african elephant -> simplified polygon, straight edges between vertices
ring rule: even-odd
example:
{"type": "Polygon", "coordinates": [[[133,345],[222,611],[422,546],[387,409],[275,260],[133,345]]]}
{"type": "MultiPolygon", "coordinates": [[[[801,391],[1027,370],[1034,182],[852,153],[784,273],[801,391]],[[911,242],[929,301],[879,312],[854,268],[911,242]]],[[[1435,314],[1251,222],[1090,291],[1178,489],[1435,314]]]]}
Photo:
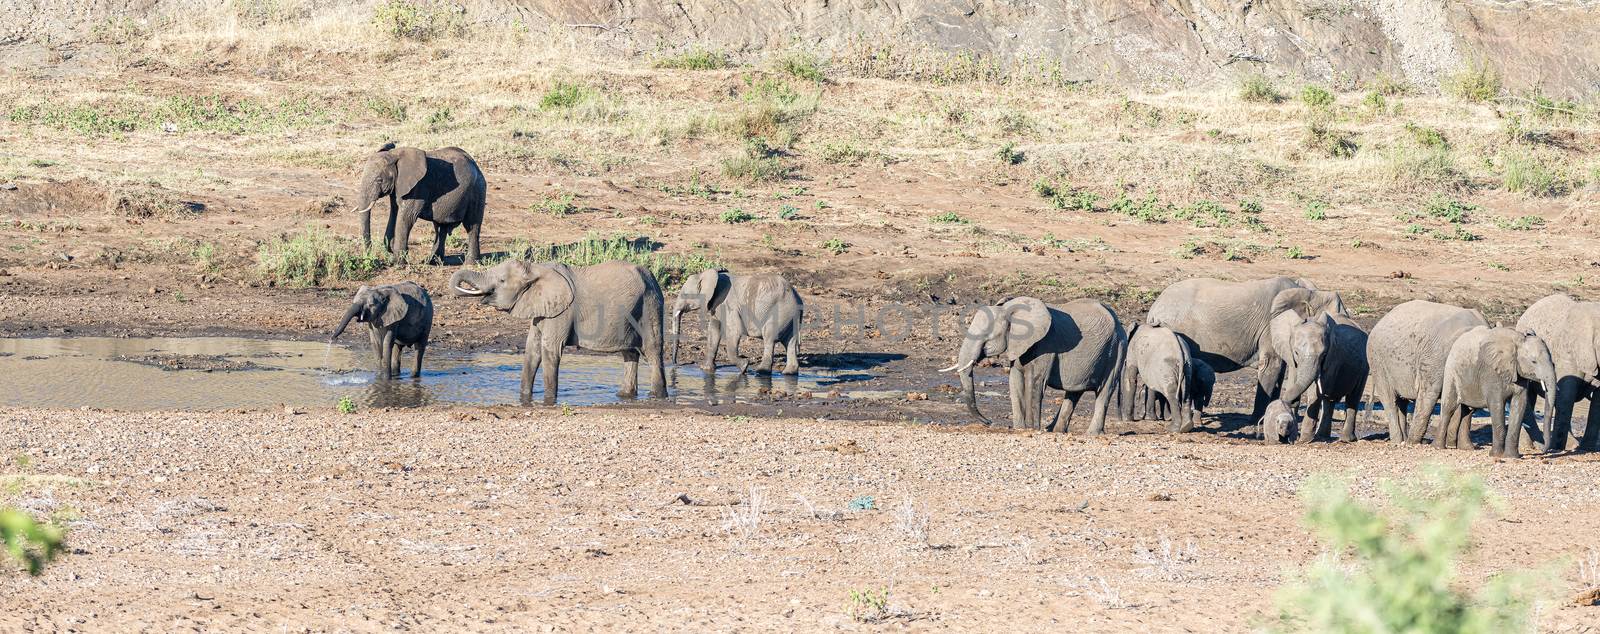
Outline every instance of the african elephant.
{"type": "MultiPolygon", "coordinates": [[[[1488,409],[1491,420],[1491,456],[1515,458],[1520,456],[1521,418],[1515,414],[1508,430],[1506,409],[1515,397],[1526,400],[1530,385],[1537,383],[1548,390],[1556,385],[1556,369],[1549,349],[1537,335],[1510,328],[1478,326],[1460,335],[1453,343],[1446,359],[1442,392],[1441,428],[1434,440],[1434,446],[1441,449],[1452,443],[1463,449],[1474,448],[1469,436],[1472,413],[1477,409],[1488,409]]],[[[1546,399],[1544,415],[1548,421],[1550,414],[1550,399],[1546,399]]]]}
{"type": "MultiPolygon", "coordinates": [[[[1547,344],[1552,354],[1557,376],[1554,391],[1553,417],[1547,414],[1542,427],[1545,451],[1560,451],[1566,449],[1567,437],[1572,431],[1573,406],[1577,400],[1590,400],[1585,428],[1579,447],[1588,451],[1600,450],[1600,405],[1595,397],[1600,386],[1600,302],[1578,302],[1567,296],[1558,294],[1543,298],[1528,308],[1516,323],[1516,329],[1535,333],[1547,344]]],[[[1528,424],[1533,424],[1532,397],[1541,393],[1548,399],[1552,399],[1550,391],[1531,385],[1532,390],[1516,415],[1528,424]]]]}
{"type": "Polygon", "coordinates": [[[388,197],[390,206],[384,241],[384,248],[391,252],[394,264],[406,264],[409,236],[414,223],[419,219],[433,222],[435,226],[434,246],[429,263],[442,263],[448,234],[458,225],[463,226],[468,236],[467,265],[475,265],[480,254],[479,240],[486,199],[485,178],[474,160],[462,149],[449,147],[427,152],[417,148],[401,147],[389,142],[364,160],[356,213],[361,213],[363,242],[366,248],[371,248],[371,210],[380,198],[388,197]]]}
{"type": "Polygon", "coordinates": [[[1065,433],[1078,401],[1085,392],[1096,392],[1095,407],[1088,434],[1103,434],[1105,414],[1116,387],[1128,338],[1111,307],[1094,300],[1082,299],[1053,307],[1031,297],[1017,297],[997,306],[982,306],[974,313],[954,365],[941,371],[954,371],[960,376],[966,405],[975,417],[987,424],[993,424],[977,409],[972,369],[987,356],[1002,356],[1008,365],[1013,428],[1040,428],[1044,390],[1046,386],[1066,392],[1053,421],[1054,432],[1065,433]]]}
{"type": "Polygon", "coordinates": [[[1191,431],[1196,421],[1192,399],[1188,393],[1194,371],[1189,346],[1175,333],[1165,327],[1136,324],[1130,334],[1123,365],[1121,388],[1118,398],[1121,405],[1119,415],[1123,420],[1134,420],[1136,403],[1142,400],[1141,395],[1147,389],[1159,402],[1146,401],[1146,416],[1153,416],[1156,406],[1163,406],[1170,413],[1169,432],[1184,432],[1191,431]]]}
{"type": "Polygon", "coordinates": [[[1379,320],[1369,335],[1367,350],[1376,400],[1382,404],[1387,415],[1391,442],[1419,444],[1427,431],[1434,406],[1442,394],[1446,359],[1454,341],[1466,331],[1489,324],[1479,311],[1421,300],[1413,300],[1397,306],[1379,320]],[[1401,408],[1414,403],[1414,409],[1409,415],[1401,408]]]}
{"type": "Polygon", "coordinates": [[[558,374],[563,348],[570,345],[597,352],[620,353],[624,361],[624,375],[618,396],[631,399],[637,394],[638,362],[642,355],[651,366],[652,397],[665,398],[666,392],[663,352],[663,295],[653,275],[645,268],[627,262],[613,261],[575,269],[560,263],[534,263],[510,259],[481,272],[468,269],[459,270],[451,277],[451,288],[457,296],[482,296],[482,303],[531,321],[525,352],[520,393],[524,402],[531,401],[534,377],[540,366],[544,367],[544,405],[554,404],[558,393],[558,374]]]}
{"type": "Polygon", "coordinates": [[[1279,312],[1270,322],[1268,336],[1270,344],[1263,352],[1260,365],[1281,378],[1276,392],[1278,398],[1291,406],[1297,413],[1301,398],[1319,377],[1329,346],[1329,339],[1333,324],[1331,315],[1321,313],[1304,317],[1295,309],[1286,309],[1279,312]]]}
{"type": "Polygon", "coordinates": [[[400,373],[401,347],[412,347],[415,353],[413,378],[420,378],[425,350],[428,343],[433,315],[433,307],[428,292],[417,283],[408,282],[372,287],[364,285],[359,288],[330,339],[338,339],[352,320],[367,323],[373,351],[378,362],[378,375],[382,378],[397,378],[400,373]]]}
{"type": "Polygon", "coordinates": [[[1342,401],[1346,406],[1346,414],[1340,437],[1341,442],[1357,441],[1356,418],[1368,380],[1367,333],[1355,321],[1344,315],[1328,315],[1328,352],[1324,355],[1317,379],[1310,387],[1305,419],[1300,437],[1301,442],[1331,439],[1332,415],[1336,404],[1342,401]]]}
{"type": "Polygon", "coordinates": [[[1198,424],[1212,400],[1216,378],[1214,371],[1206,362],[1192,356],[1191,346],[1191,374],[1187,392],[1191,402],[1193,426],[1198,424]]]}
{"type": "Polygon", "coordinates": [[[757,367],[760,373],[772,372],[774,346],[784,345],[787,357],[782,374],[797,375],[799,335],[804,313],[803,301],[791,285],[777,274],[731,275],[724,269],[708,269],[687,278],[674,303],[672,311],[673,366],[677,364],[682,314],[687,311],[705,310],[707,314],[707,341],[706,358],[702,368],[708,373],[715,372],[717,351],[721,342],[726,341],[728,354],[743,373],[750,362],[738,353],[739,342],[744,336],[757,337],[761,342],[762,357],[757,367]]]}
{"type": "Polygon", "coordinates": [[[1290,441],[1293,437],[1295,428],[1294,424],[1297,418],[1296,407],[1289,404],[1282,400],[1276,399],[1271,401],[1265,411],[1261,420],[1261,432],[1264,440],[1269,443],[1280,444],[1290,441]]]}
{"type": "Polygon", "coordinates": [[[1172,284],[1160,294],[1150,308],[1145,323],[1167,327],[1186,337],[1196,348],[1194,356],[1210,365],[1214,371],[1226,373],[1257,365],[1257,388],[1251,421],[1259,420],[1267,405],[1277,394],[1279,364],[1260,364],[1270,347],[1269,324],[1282,310],[1293,309],[1306,316],[1328,312],[1345,315],[1345,308],[1338,293],[1320,291],[1307,281],[1283,277],[1245,282],[1230,282],[1206,278],[1189,279],[1172,284]]]}

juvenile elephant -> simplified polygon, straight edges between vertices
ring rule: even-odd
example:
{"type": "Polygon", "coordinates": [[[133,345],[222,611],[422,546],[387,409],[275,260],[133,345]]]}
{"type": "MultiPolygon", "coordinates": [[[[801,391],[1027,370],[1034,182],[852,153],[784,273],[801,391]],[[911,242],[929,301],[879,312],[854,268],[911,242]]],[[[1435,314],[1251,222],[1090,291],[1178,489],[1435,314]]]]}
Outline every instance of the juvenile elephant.
{"type": "Polygon", "coordinates": [[[1278,377],[1272,392],[1297,412],[1300,399],[1319,378],[1329,347],[1333,321],[1330,315],[1322,313],[1304,317],[1295,309],[1283,309],[1270,321],[1268,337],[1270,344],[1264,351],[1259,363],[1264,377],[1278,377]]]}
{"type": "Polygon", "coordinates": [[[1489,325],[1480,311],[1421,300],[1413,300],[1395,307],[1374,326],[1368,338],[1368,358],[1377,401],[1381,402],[1387,415],[1391,442],[1419,444],[1427,432],[1433,409],[1442,394],[1446,359],[1456,339],[1471,329],[1489,325]],[[1408,416],[1403,407],[1414,403],[1414,409],[1408,416]]]}
{"type": "Polygon", "coordinates": [[[414,223],[420,219],[435,223],[435,237],[429,263],[442,263],[448,234],[458,225],[463,227],[469,236],[465,264],[475,265],[481,252],[479,241],[486,199],[486,181],[474,160],[461,148],[449,147],[427,152],[417,148],[401,147],[389,142],[364,160],[356,212],[361,214],[363,242],[369,250],[371,245],[371,209],[380,198],[388,197],[390,206],[384,241],[384,248],[391,252],[394,264],[406,264],[409,236],[414,223]]]}
{"type": "Polygon", "coordinates": [[[1534,333],[1546,343],[1551,352],[1557,376],[1553,394],[1547,389],[1531,384],[1532,390],[1514,415],[1528,424],[1533,424],[1533,396],[1541,394],[1548,400],[1553,400],[1553,416],[1547,414],[1542,427],[1545,451],[1560,451],[1566,448],[1576,400],[1589,400],[1588,415],[1579,448],[1588,451],[1600,450],[1600,405],[1595,397],[1600,386],[1600,302],[1578,302],[1567,296],[1558,294],[1543,298],[1528,308],[1515,325],[1517,329],[1534,333]]]}
{"type": "Polygon", "coordinates": [[[1203,416],[1212,399],[1216,380],[1214,370],[1205,362],[1191,355],[1191,373],[1187,393],[1191,402],[1193,425],[1197,425],[1203,416]]]}
{"type": "Polygon", "coordinates": [[[750,361],[739,355],[738,349],[741,338],[747,336],[760,338],[762,357],[757,366],[758,372],[771,373],[773,365],[774,347],[782,344],[787,356],[782,374],[793,375],[798,373],[798,349],[804,309],[800,296],[784,278],[776,274],[730,275],[725,269],[707,269],[686,279],[672,308],[673,338],[672,364],[677,364],[682,314],[687,311],[704,310],[707,315],[706,333],[707,339],[706,357],[702,368],[708,373],[714,372],[719,345],[725,340],[728,355],[744,373],[750,361]]]}
{"type": "Polygon", "coordinates": [[[1079,398],[1086,392],[1096,392],[1095,407],[1088,434],[1103,434],[1105,414],[1117,384],[1128,337],[1110,307],[1098,301],[1082,299],[1053,307],[1031,297],[1017,297],[997,306],[982,306],[973,316],[959,350],[956,364],[941,371],[953,371],[959,374],[968,411],[986,424],[993,424],[977,409],[972,369],[986,357],[1002,356],[1008,365],[1013,428],[1040,428],[1045,386],[1065,391],[1064,399],[1053,420],[1053,430],[1065,434],[1079,398]]]}
{"type": "Polygon", "coordinates": [[[1261,420],[1261,432],[1264,440],[1269,443],[1280,444],[1290,441],[1293,437],[1297,417],[1296,408],[1282,400],[1272,400],[1265,411],[1261,420]]]}
{"type": "Polygon", "coordinates": [[[416,283],[408,282],[372,287],[364,285],[359,288],[330,339],[338,339],[352,320],[367,323],[373,352],[378,363],[378,377],[386,379],[399,377],[401,349],[408,346],[415,351],[413,378],[420,378],[425,350],[429,339],[433,314],[431,299],[427,291],[416,283]]]}
{"type": "Polygon", "coordinates": [[[1342,315],[1328,315],[1328,351],[1324,356],[1317,380],[1310,386],[1305,420],[1300,438],[1301,442],[1331,439],[1332,415],[1336,404],[1342,401],[1346,406],[1346,414],[1340,437],[1340,442],[1353,442],[1357,441],[1356,418],[1366,386],[1370,369],[1367,357],[1368,334],[1354,320],[1342,315]]]}
{"type": "Polygon", "coordinates": [[[1307,281],[1284,277],[1232,283],[1206,278],[1189,279],[1171,285],[1160,294],[1152,305],[1146,323],[1168,327],[1195,344],[1194,356],[1210,365],[1214,371],[1224,373],[1257,366],[1257,391],[1251,421],[1259,420],[1269,401],[1276,397],[1279,378],[1259,363],[1270,349],[1269,324],[1282,310],[1293,309],[1303,315],[1315,315],[1325,312],[1345,314],[1345,308],[1338,293],[1320,291],[1307,281]]]}
{"type": "Polygon", "coordinates": [[[1194,368],[1188,345],[1172,330],[1159,326],[1135,325],[1131,333],[1125,356],[1119,398],[1121,405],[1120,417],[1124,420],[1135,420],[1135,406],[1147,389],[1155,399],[1146,402],[1146,416],[1153,415],[1155,406],[1164,406],[1169,414],[1169,431],[1184,432],[1192,430],[1196,422],[1194,401],[1189,394],[1194,368]]]}
{"type": "MultiPolygon", "coordinates": [[[[1535,383],[1548,389],[1556,384],[1557,373],[1548,348],[1538,336],[1511,328],[1478,326],[1460,335],[1453,343],[1446,359],[1442,392],[1441,428],[1434,440],[1434,447],[1443,448],[1449,444],[1464,449],[1474,448],[1469,436],[1472,413],[1477,409],[1488,409],[1491,420],[1491,456],[1516,458],[1520,456],[1521,417],[1514,416],[1508,429],[1506,407],[1515,399],[1527,400],[1530,387],[1535,383]]],[[[1545,418],[1550,417],[1550,400],[1546,399],[1545,418]]]]}
{"type": "Polygon", "coordinates": [[[516,317],[531,319],[522,372],[520,394],[524,402],[531,401],[534,376],[542,365],[544,369],[544,405],[554,404],[558,393],[558,374],[563,348],[570,345],[597,352],[620,353],[624,361],[624,375],[618,395],[629,399],[637,395],[638,361],[642,355],[651,367],[651,397],[665,398],[666,386],[663,360],[663,295],[653,275],[645,268],[623,261],[613,261],[575,269],[559,263],[534,263],[510,259],[481,272],[462,268],[451,277],[451,286],[455,295],[482,297],[482,302],[516,317]]]}

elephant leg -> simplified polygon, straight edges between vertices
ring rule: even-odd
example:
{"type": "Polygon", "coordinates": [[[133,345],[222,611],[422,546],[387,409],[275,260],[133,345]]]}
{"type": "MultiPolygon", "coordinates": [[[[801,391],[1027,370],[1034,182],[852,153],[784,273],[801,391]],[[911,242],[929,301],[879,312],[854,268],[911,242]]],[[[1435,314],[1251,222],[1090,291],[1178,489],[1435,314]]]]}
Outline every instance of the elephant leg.
{"type": "Polygon", "coordinates": [[[640,330],[640,353],[650,368],[651,392],[650,397],[655,398],[667,398],[665,343],[663,332],[659,326],[644,325],[640,330]]]}
{"type": "Polygon", "coordinates": [[[531,404],[534,378],[541,365],[542,359],[542,350],[539,331],[535,328],[531,328],[525,342],[525,353],[521,376],[519,399],[525,404],[531,404]]]}
{"type": "Polygon", "coordinates": [[[724,326],[723,340],[726,348],[725,352],[730,359],[738,368],[741,374],[748,369],[749,361],[740,355],[739,350],[740,341],[743,337],[745,331],[742,319],[738,316],[737,311],[731,311],[735,313],[723,322],[724,326]]]}
{"type": "Polygon", "coordinates": [[[1025,424],[1025,412],[1024,403],[1026,396],[1026,385],[1021,363],[1013,362],[1010,367],[1008,379],[1008,390],[1012,407],[1012,429],[1022,429],[1025,424]]]}
{"type": "Polygon", "coordinates": [[[800,338],[798,332],[798,324],[796,324],[790,335],[788,340],[785,345],[786,353],[786,360],[784,368],[782,372],[785,375],[797,375],[799,367],[797,358],[800,338]]]}
{"type": "Polygon", "coordinates": [[[418,342],[414,347],[415,354],[413,378],[419,380],[422,375],[423,359],[427,345],[426,341],[418,342]]]}
{"type": "Polygon", "coordinates": [[[1600,451],[1600,404],[1591,396],[1586,420],[1586,427],[1579,444],[1579,449],[1583,451],[1600,451]]]}
{"type": "Polygon", "coordinates": [[[398,212],[398,204],[392,196],[390,208],[387,218],[383,245],[386,253],[393,253],[394,247],[394,239],[396,227],[396,219],[398,212]]]}
{"type": "Polygon", "coordinates": [[[1434,408],[1438,403],[1440,396],[1434,392],[1430,391],[1419,396],[1410,418],[1406,441],[1414,445],[1422,443],[1431,423],[1434,408]]]}
{"type": "Polygon", "coordinates": [[[1054,370],[1053,365],[1045,362],[1043,371],[1036,372],[1036,376],[1029,376],[1027,400],[1025,404],[1026,411],[1029,415],[1028,428],[1037,430],[1043,429],[1042,414],[1045,396],[1050,372],[1054,370]]]}
{"type": "Polygon", "coordinates": [[[1065,392],[1063,396],[1063,401],[1060,408],[1056,412],[1052,425],[1052,430],[1057,433],[1067,433],[1070,426],[1070,421],[1074,413],[1082,393],[1078,392],[1065,392]]]}
{"type": "Polygon", "coordinates": [[[397,341],[390,344],[390,363],[389,370],[391,378],[398,379],[401,373],[400,369],[402,360],[403,348],[397,341]]]}
{"type": "Polygon", "coordinates": [[[382,358],[381,362],[382,370],[385,379],[394,378],[396,373],[395,370],[395,354],[394,333],[386,329],[382,336],[382,358]]]}
{"type": "Polygon", "coordinates": [[[716,358],[721,345],[723,327],[721,322],[709,318],[706,323],[707,343],[705,358],[701,369],[708,375],[714,374],[716,370],[716,358]]]}
{"type": "Polygon", "coordinates": [[[756,366],[757,372],[761,374],[771,374],[773,364],[774,348],[778,344],[775,337],[770,337],[764,336],[761,338],[762,356],[756,366]]]}
{"type": "MultiPolygon", "coordinates": [[[[1447,387],[1445,391],[1440,409],[1440,427],[1433,441],[1433,446],[1438,449],[1444,449],[1455,442],[1455,429],[1451,426],[1460,424],[1457,415],[1461,407],[1457,395],[1452,389],[1447,387]]],[[[1421,409],[1419,404],[1418,411],[1421,409]]]]}
{"type": "Polygon", "coordinates": [[[561,348],[559,344],[543,350],[543,355],[549,358],[544,364],[544,390],[543,401],[545,405],[552,405],[556,403],[559,392],[558,379],[561,354],[561,348]]]}
{"type": "Polygon", "coordinates": [[[480,247],[480,242],[481,222],[468,225],[465,227],[468,237],[468,249],[465,259],[465,265],[476,265],[481,254],[480,247]]]}
{"type": "Polygon", "coordinates": [[[449,233],[453,230],[455,225],[445,224],[434,224],[435,233],[434,246],[428,264],[433,265],[442,265],[444,262],[445,249],[449,233]]]}
{"type": "MultiPolygon", "coordinates": [[[[1570,377],[1561,379],[1555,387],[1553,419],[1544,421],[1546,451],[1553,452],[1561,451],[1567,448],[1575,402],[1580,390],[1586,389],[1581,381],[1570,377]]],[[[1528,417],[1533,417],[1533,399],[1529,398],[1528,417]]],[[[1585,442],[1588,438],[1588,430],[1586,430],[1585,442]]],[[[1593,403],[1591,403],[1591,417],[1593,410],[1593,403]]],[[[1545,394],[1546,398],[1552,398],[1551,395],[1545,394]]]]}
{"type": "Polygon", "coordinates": [[[629,350],[621,353],[623,358],[623,364],[624,368],[621,386],[617,394],[618,398],[631,399],[637,397],[637,384],[639,359],[640,355],[637,351],[629,350]]]}
{"type": "Polygon", "coordinates": [[[376,366],[374,369],[375,377],[380,379],[385,378],[384,371],[387,367],[384,357],[384,345],[382,332],[376,328],[369,328],[369,338],[371,346],[371,350],[376,362],[376,366]]]}
{"type": "MultiPolygon", "coordinates": [[[[1314,433],[1314,439],[1318,441],[1327,442],[1332,442],[1332,430],[1336,401],[1330,400],[1322,400],[1320,403],[1320,413],[1319,420],[1314,433]]],[[[1354,416],[1355,410],[1352,409],[1348,411],[1349,416],[1354,416]]]]}
{"type": "Polygon", "coordinates": [[[1491,457],[1503,457],[1505,453],[1509,434],[1505,424],[1505,419],[1503,415],[1498,415],[1491,404],[1490,411],[1491,442],[1490,451],[1491,457]]]}
{"type": "Polygon", "coordinates": [[[417,214],[408,209],[403,211],[397,216],[392,254],[392,265],[397,266],[405,266],[408,262],[409,239],[413,226],[417,219],[417,214]]]}
{"type": "Polygon", "coordinates": [[[1401,406],[1401,400],[1396,393],[1380,385],[1380,389],[1375,392],[1375,398],[1383,407],[1386,420],[1388,424],[1389,442],[1399,444],[1404,438],[1405,421],[1401,406]]]}
{"type": "Polygon", "coordinates": [[[1285,364],[1280,361],[1264,362],[1258,367],[1258,379],[1256,385],[1256,397],[1250,420],[1259,425],[1269,403],[1276,398],[1285,364]]]}
{"type": "Polygon", "coordinates": [[[1106,415],[1110,402],[1111,389],[1103,383],[1096,391],[1096,396],[1093,413],[1087,433],[1091,435],[1100,435],[1105,433],[1105,423],[1106,415]]]}
{"type": "Polygon", "coordinates": [[[1125,421],[1134,421],[1136,406],[1134,400],[1137,394],[1136,386],[1139,375],[1136,364],[1129,363],[1123,370],[1122,383],[1119,390],[1118,399],[1118,416],[1125,421]]]}

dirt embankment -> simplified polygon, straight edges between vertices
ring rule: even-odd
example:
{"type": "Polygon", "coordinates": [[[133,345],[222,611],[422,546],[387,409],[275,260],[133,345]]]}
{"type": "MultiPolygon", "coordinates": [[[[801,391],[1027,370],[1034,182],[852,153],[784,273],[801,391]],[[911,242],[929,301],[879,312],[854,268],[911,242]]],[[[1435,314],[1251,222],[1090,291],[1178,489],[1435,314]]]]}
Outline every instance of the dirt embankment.
{"type": "MultiPolygon", "coordinates": [[[[753,54],[798,46],[848,60],[866,74],[935,74],[951,70],[949,60],[919,59],[926,52],[974,55],[964,72],[981,72],[984,65],[1037,66],[1041,77],[1140,86],[1197,87],[1250,70],[1351,86],[1385,74],[1429,87],[1470,62],[1484,63],[1499,71],[1511,87],[1574,96],[1590,94],[1600,78],[1594,32],[1600,29],[1600,8],[1582,0],[1440,2],[1436,0],[1320,0],[1316,2],[1269,2],[1209,0],[1002,3],[967,0],[916,0],[892,3],[759,1],[603,2],[592,0],[417,0],[408,16],[445,14],[448,21],[559,34],[631,56],[693,46],[753,54]]],[[[106,38],[108,34],[194,20],[200,15],[224,11],[243,29],[268,21],[310,21],[329,11],[370,13],[376,4],[367,0],[314,3],[303,1],[225,3],[222,9],[176,0],[85,2],[62,0],[0,0],[0,15],[29,16],[0,25],[0,43],[24,42],[54,46],[106,38]]]]}

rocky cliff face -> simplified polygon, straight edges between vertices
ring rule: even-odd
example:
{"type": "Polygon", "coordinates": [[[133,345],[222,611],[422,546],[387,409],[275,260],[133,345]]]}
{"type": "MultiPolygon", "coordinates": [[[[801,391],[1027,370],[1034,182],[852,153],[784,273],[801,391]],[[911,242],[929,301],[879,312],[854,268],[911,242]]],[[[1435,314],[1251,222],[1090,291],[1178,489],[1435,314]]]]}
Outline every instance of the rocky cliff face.
{"type": "MultiPolygon", "coordinates": [[[[1385,73],[1428,88],[1469,60],[1480,60],[1497,69],[1511,89],[1533,88],[1574,97],[1594,95],[1600,84],[1600,0],[768,0],[459,0],[468,21],[538,29],[567,28],[632,55],[696,44],[748,54],[798,45],[826,55],[880,48],[974,54],[1001,64],[1033,63],[1059,69],[1065,79],[1167,87],[1200,86],[1252,70],[1349,85],[1385,73]]],[[[0,42],[70,42],[89,38],[96,27],[117,20],[157,22],[165,16],[219,9],[219,3],[196,0],[0,0],[0,42]]],[[[231,5],[283,5],[297,0],[231,0],[231,5]]],[[[371,1],[314,2],[316,7],[370,5],[371,1]]],[[[297,13],[316,12],[306,0],[297,13]]]]}

